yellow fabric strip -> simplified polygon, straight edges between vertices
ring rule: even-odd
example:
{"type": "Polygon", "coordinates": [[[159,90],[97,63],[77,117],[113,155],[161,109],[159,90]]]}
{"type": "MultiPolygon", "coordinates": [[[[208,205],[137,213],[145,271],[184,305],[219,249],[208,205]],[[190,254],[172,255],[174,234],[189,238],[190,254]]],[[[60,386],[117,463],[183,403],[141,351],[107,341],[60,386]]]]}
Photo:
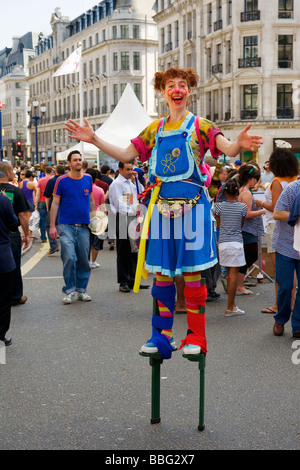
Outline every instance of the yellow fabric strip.
{"type": "Polygon", "coordinates": [[[146,244],[150,222],[155,203],[157,199],[161,187],[162,181],[159,181],[157,185],[154,188],[146,214],[143,226],[141,238],[140,242],[138,258],[135,279],[134,287],[133,288],[133,292],[138,293],[140,288],[141,278],[147,279],[148,271],[144,267],[146,252],[146,244]]]}

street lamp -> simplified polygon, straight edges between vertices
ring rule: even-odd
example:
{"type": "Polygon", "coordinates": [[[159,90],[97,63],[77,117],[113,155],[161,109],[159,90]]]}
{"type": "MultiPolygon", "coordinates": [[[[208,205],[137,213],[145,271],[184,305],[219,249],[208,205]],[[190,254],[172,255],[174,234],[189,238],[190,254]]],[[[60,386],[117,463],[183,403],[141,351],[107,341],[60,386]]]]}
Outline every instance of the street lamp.
{"type": "MultiPolygon", "coordinates": [[[[39,101],[34,101],[32,102],[34,109],[34,115],[31,114],[32,108],[31,110],[31,106],[27,106],[27,111],[30,117],[30,119],[34,121],[35,125],[35,129],[36,149],[36,161],[37,165],[39,163],[38,152],[38,121],[42,119],[46,111],[46,107],[41,105],[40,110],[42,114],[39,117],[37,114],[37,109],[39,105],[39,101]]],[[[30,128],[31,126],[31,122],[28,127],[30,128]]]]}

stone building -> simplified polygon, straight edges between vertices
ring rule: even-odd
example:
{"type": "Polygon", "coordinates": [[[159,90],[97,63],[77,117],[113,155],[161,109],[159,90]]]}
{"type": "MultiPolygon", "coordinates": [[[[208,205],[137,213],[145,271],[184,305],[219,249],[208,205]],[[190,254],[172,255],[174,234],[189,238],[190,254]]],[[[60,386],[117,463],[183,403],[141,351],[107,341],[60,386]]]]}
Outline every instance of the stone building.
{"type": "Polygon", "coordinates": [[[38,34],[34,33],[28,33],[21,37],[13,37],[13,44],[11,48],[7,47],[0,51],[0,100],[3,104],[2,113],[3,141],[3,156],[15,163],[23,159],[27,160],[27,154],[29,142],[28,119],[26,111],[26,107],[29,97],[29,89],[27,81],[28,71],[28,63],[31,57],[35,56],[35,46],[38,41],[38,34]],[[21,145],[17,146],[18,141],[21,145]]]}
{"type": "MultiPolygon", "coordinates": [[[[191,111],[215,122],[224,132],[227,138],[234,140],[238,134],[248,123],[252,123],[252,131],[263,137],[264,145],[257,154],[246,152],[241,155],[242,160],[247,161],[254,158],[261,164],[268,159],[275,145],[275,140],[280,139],[290,143],[295,153],[300,157],[300,53],[300,2],[295,0],[158,0],[158,13],[154,18],[158,26],[159,52],[158,68],[162,70],[170,66],[193,67],[199,75],[199,88],[193,93],[191,111]]],[[[166,110],[161,101],[158,112],[163,115],[166,110]]]]}
{"type": "MultiPolygon", "coordinates": [[[[92,126],[96,129],[105,121],[116,105],[126,85],[130,83],[140,101],[150,116],[155,116],[157,112],[153,88],[153,78],[157,64],[157,28],[153,18],[155,11],[155,0],[106,0],[99,3],[78,17],[72,20],[62,15],[61,10],[57,8],[51,18],[52,34],[48,37],[41,37],[36,48],[36,54],[29,64],[29,106],[35,101],[40,102],[36,112],[41,117],[40,105],[46,107],[46,114],[38,123],[39,162],[55,161],[55,154],[65,150],[75,144],[67,136],[63,125],[68,118],[79,119],[79,74],[75,73],[52,78],[53,74],[63,62],[82,43],[83,116],[88,118],[92,126]]],[[[34,129],[32,129],[31,141],[32,143],[31,160],[36,162],[34,129]]]]}

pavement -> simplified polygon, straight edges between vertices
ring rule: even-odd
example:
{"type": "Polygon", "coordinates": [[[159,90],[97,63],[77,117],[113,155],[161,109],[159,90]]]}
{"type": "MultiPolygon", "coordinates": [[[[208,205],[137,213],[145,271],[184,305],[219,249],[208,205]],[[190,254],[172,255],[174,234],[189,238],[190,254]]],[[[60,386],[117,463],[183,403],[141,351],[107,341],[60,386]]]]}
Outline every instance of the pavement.
{"type": "MultiPolygon", "coordinates": [[[[72,305],[63,305],[61,288],[63,284],[60,254],[47,255],[48,245],[42,245],[38,239],[22,257],[24,292],[28,297],[26,304],[12,308],[12,320],[9,334],[13,339],[13,345],[6,349],[6,364],[0,365],[1,382],[0,389],[0,450],[104,450],[113,452],[129,450],[163,451],[242,450],[299,450],[300,434],[299,387],[300,357],[300,342],[292,338],[290,322],[287,326],[283,337],[273,337],[273,316],[261,313],[262,308],[274,304],[274,285],[267,280],[253,287],[254,295],[237,297],[238,305],[247,312],[243,317],[224,318],[226,296],[220,281],[217,290],[221,295],[220,301],[208,303],[206,309],[208,350],[205,373],[205,430],[198,432],[199,396],[199,376],[198,365],[183,358],[181,351],[174,352],[172,359],[163,362],[161,369],[161,424],[150,424],[151,412],[151,369],[148,358],[141,357],[138,353],[140,347],[151,335],[152,298],[149,290],[141,290],[138,294],[119,292],[116,280],[116,251],[110,251],[106,242],[98,257],[101,267],[92,271],[88,291],[93,301],[86,303],[75,300],[72,305]]],[[[186,333],[186,314],[176,314],[173,334],[179,346],[186,333]]]]}

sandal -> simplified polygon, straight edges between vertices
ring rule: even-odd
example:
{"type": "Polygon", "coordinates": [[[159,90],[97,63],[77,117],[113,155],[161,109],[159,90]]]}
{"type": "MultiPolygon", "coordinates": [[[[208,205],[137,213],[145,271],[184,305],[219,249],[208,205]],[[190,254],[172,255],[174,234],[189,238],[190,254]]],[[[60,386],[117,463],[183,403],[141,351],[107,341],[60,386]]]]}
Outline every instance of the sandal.
{"type": "Polygon", "coordinates": [[[263,309],[262,308],[261,313],[272,314],[276,314],[277,312],[277,310],[275,310],[271,307],[268,307],[263,309]]]}
{"type": "Polygon", "coordinates": [[[236,293],[237,296],[246,295],[252,295],[255,293],[248,289],[243,292],[241,293],[236,293]]]}

